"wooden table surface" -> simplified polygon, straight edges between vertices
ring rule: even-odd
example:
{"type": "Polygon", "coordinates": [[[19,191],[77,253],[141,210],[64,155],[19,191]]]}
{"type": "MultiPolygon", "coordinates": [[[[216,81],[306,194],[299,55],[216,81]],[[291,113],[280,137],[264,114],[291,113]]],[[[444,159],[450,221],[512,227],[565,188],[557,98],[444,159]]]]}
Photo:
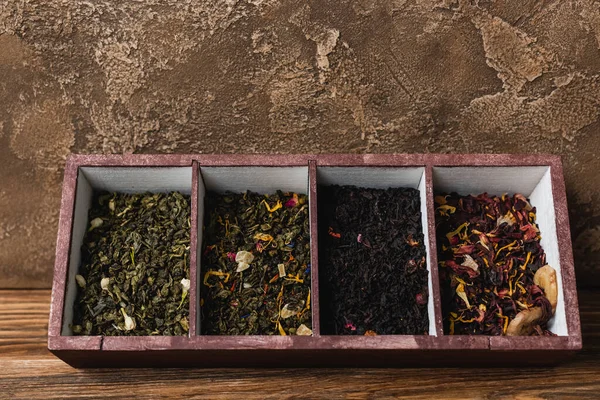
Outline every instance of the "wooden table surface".
{"type": "Polygon", "coordinates": [[[48,352],[46,340],[50,295],[50,290],[0,290],[0,398],[87,398],[156,397],[235,398],[329,398],[371,398],[376,397],[441,398],[600,398],[600,292],[580,291],[579,298],[583,335],[583,351],[574,359],[560,366],[551,368],[441,369],[432,368],[406,369],[95,369],[79,370],[72,368],[48,352]]]}

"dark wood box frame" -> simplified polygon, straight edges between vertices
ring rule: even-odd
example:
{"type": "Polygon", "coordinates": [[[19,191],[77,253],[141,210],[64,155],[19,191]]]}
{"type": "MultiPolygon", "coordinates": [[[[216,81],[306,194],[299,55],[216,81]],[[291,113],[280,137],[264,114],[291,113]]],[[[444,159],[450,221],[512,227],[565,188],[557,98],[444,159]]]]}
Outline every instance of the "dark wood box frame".
{"type": "Polygon", "coordinates": [[[48,334],[48,349],[74,367],[215,366],[405,366],[419,365],[444,366],[483,365],[488,366],[513,365],[550,365],[565,359],[581,348],[581,333],[563,172],[560,157],[552,155],[463,154],[459,155],[425,154],[377,154],[355,155],[71,155],[67,161],[64,176],[48,334]],[[529,166],[549,166],[551,178],[568,335],[552,337],[517,337],[449,336],[443,334],[437,264],[433,194],[433,167],[484,167],[529,166]],[[192,166],[192,221],[190,259],[190,337],[129,337],[61,336],[77,180],[79,168],[92,166],[139,167],[192,166]],[[200,336],[196,330],[196,273],[198,218],[197,214],[199,166],[308,166],[310,205],[313,325],[314,336],[200,336]],[[319,304],[316,189],[317,168],[322,166],[424,167],[426,180],[427,215],[436,336],[405,335],[360,337],[320,335],[319,304]]]}

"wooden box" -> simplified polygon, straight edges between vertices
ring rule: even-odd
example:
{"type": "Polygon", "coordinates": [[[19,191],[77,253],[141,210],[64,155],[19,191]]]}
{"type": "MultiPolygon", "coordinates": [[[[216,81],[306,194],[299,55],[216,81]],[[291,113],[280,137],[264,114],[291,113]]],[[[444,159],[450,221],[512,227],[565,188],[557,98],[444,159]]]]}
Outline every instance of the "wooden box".
{"type": "Polygon", "coordinates": [[[217,366],[378,366],[549,365],[563,360],[581,348],[581,333],[563,173],[559,157],[548,155],[409,154],[387,155],[380,154],[340,155],[130,155],[118,156],[74,155],[69,158],[65,170],[56,255],[48,336],[49,350],[74,367],[217,366]],[[423,227],[426,243],[429,283],[428,309],[430,322],[429,335],[330,336],[320,332],[317,218],[317,184],[351,184],[372,188],[411,187],[420,190],[423,227]],[[80,248],[86,227],[92,192],[99,189],[123,192],[159,192],[177,190],[191,195],[190,302],[190,331],[188,336],[131,336],[127,337],[73,336],[70,326],[76,290],[75,276],[80,262],[80,248]],[[204,212],[204,192],[208,190],[256,191],[266,193],[279,189],[308,193],[310,215],[313,336],[201,336],[199,327],[200,253],[204,212]],[[443,335],[435,233],[434,191],[455,191],[463,194],[487,192],[495,194],[522,192],[537,209],[537,219],[547,260],[557,270],[559,293],[557,311],[548,328],[558,336],[546,337],[455,336],[443,335]]]}

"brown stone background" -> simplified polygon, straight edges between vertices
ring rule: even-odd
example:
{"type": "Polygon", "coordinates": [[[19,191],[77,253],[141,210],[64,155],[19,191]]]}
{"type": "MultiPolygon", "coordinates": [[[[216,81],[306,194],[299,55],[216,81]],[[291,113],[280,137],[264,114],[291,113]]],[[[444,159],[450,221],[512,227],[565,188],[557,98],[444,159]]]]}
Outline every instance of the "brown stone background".
{"type": "Polygon", "coordinates": [[[543,152],[563,155],[568,192],[577,271],[580,284],[600,284],[600,180],[598,176],[600,145],[600,3],[596,1],[462,1],[360,0],[356,1],[224,0],[111,1],[31,0],[0,0],[0,287],[50,287],[64,162],[69,153],[185,153],[416,152],[543,152]]]}

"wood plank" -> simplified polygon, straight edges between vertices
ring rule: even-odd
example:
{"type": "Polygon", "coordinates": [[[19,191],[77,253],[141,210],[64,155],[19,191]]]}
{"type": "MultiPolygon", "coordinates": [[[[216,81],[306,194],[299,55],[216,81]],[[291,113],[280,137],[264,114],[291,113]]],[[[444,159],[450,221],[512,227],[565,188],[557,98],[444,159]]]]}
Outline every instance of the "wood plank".
{"type": "Polygon", "coordinates": [[[41,393],[48,398],[109,398],[130,397],[134,394],[145,397],[193,397],[214,399],[235,397],[254,398],[274,397],[281,398],[397,397],[420,398],[495,398],[499,397],[540,398],[556,397],[561,398],[596,397],[600,390],[600,294],[585,290],[580,295],[580,301],[584,349],[573,361],[555,368],[437,369],[170,369],[99,369],[75,370],[55,357],[46,350],[46,334],[50,292],[46,290],[18,291],[0,290],[0,397],[17,398],[31,398],[32,393],[41,393]]]}

